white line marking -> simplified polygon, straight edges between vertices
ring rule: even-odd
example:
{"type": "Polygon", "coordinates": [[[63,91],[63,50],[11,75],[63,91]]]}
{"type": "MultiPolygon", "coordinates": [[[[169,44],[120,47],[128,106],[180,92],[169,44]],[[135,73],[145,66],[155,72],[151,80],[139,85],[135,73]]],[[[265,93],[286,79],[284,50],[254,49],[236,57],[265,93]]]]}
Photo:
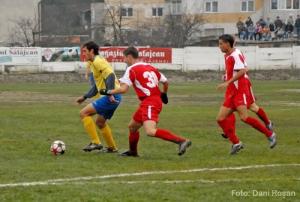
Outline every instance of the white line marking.
{"type": "MultiPolygon", "coordinates": [[[[253,182],[251,181],[258,182],[263,182],[270,181],[283,180],[279,178],[271,179],[252,179],[246,178],[248,179],[243,179],[229,178],[231,179],[211,180],[204,179],[184,180],[145,180],[131,181],[133,180],[127,181],[124,180],[120,181],[91,181],[87,183],[92,184],[102,185],[109,184],[173,184],[192,183],[197,183],[210,184],[221,183],[240,182],[253,182]]],[[[72,185],[86,185],[87,181],[77,181],[75,182],[71,182],[72,185]]],[[[68,184],[63,182],[61,183],[55,183],[55,185],[64,185],[68,184]]],[[[292,178],[288,178],[288,180],[300,180],[298,179],[292,178]]]]}
{"type": "MultiPolygon", "coordinates": [[[[156,184],[160,183],[165,184],[171,184],[190,183],[200,183],[211,184],[216,182],[216,181],[201,179],[198,179],[194,180],[147,180],[129,181],[104,181],[88,182],[91,184],[102,184],[100,185],[109,184],[148,184],[156,184]]],[[[82,181],[80,182],[74,182],[71,184],[80,185],[85,185],[86,183],[86,181],[82,181]]],[[[58,183],[55,185],[65,185],[65,183],[58,183]]]]}
{"type": "Polygon", "coordinates": [[[153,175],[167,174],[182,173],[204,172],[217,171],[227,171],[238,170],[253,169],[264,168],[285,167],[294,167],[300,166],[300,164],[299,164],[293,163],[295,164],[280,164],[258,165],[241,166],[235,167],[230,167],[208,168],[203,168],[184,170],[180,170],[158,171],[151,171],[132,173],[124,173],[107,175],[97,176],[78,177],[70,178],[55,179],[42,181],[28,182],[11,183],[5,184],[0,184],[0,188],[14,187],[18,187],[22,186],[24,187],[29,186],[46,185],[50,185],[65,184],[69,182],[84,181],[88,181],[98,179],[123,178],[122,177],[142,176],[153,175]]]}

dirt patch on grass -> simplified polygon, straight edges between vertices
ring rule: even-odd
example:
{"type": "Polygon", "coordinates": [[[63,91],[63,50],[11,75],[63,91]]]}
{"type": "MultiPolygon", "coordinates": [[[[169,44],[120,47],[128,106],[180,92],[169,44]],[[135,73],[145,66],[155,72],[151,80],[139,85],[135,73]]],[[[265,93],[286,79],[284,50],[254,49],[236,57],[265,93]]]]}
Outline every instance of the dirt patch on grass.
{"type": "Polygon", "coordinates": [[[70,103],[75,102],[76,97],[67,95],[59,94],[40,93],[38,92],[15,92],[7,91],[3,91],[1,92],[0,93],[0,102],[29,102],[27,103],[33,102],[35,103],[40,102],[45,103],[49,102],[50,103],[59,102],[64,103],[62,102],[70,103]]]}
{"type": "Polygon", "coordinates": [[[300,89],[282,89],[284,90],[280,90],[280,92],[287,92],[296,93],[300,93],[300,89]]]}

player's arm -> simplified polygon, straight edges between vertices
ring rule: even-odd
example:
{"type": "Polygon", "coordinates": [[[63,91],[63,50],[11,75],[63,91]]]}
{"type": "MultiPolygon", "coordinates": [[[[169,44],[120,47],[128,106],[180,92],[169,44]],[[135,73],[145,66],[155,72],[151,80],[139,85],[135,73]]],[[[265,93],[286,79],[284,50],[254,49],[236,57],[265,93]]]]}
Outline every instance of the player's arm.
{"type": "Polygon", "coordinates": [[[86,63],[86,67],[85,78],[87,81],[89,78],[89,73],[91,72],[89,63],[86,63]]]}
{"type": "MultiPolygon", "coordinates": [[[[104,80],[106,88],[105,90],[108,92],[114,89],[115,89],[115,81],[116,77],[114,73],[113,72],[109,74],[104,80]]],[[[107,96],[109,96],[109,100],[114,103],[119,102],[115,100],[114,96],[112,96],[112,94],[107,93],[107,96]]],[[[99,93],[102,94],[104,93],[101,90],[100,89],[99,93]]]]}
{"type": "Polygon", "coordinates": [[[169,84],[167,79],[161,72],[160,74],[160,81],[159,81],[163,86],[163,88],[161,94],[161,99],[164,104],[167,104],[168,102],[168,98],[167,94],[169,86],[169,84]]]}
{"type": "Polygon", "coordinates": [[[245,68],[237,70],[234,70],[237,72],[232,78],[227,81],[226,81],[218,86],[217,89],[220,90],[227,88],[229,84],[230,84],[236,81],[243,76],[248,72],[248,68],[245,67],[245,68]]]}
{"type": "Polygon", "coordinates": [[[115,75],[114,73],[110,73],[104,80],[105,81],[105,85],[107,90],[111,90],[115,89],[115,75]]]}
{"type": "Polygon", "coordinates": [[[129,88],[132,84],[132,82],[133,78],[130,78],[130,71],[131,70],[127,69],[123,77],[119,79],[120,83],[120,87],[118,89],[114,89],[110,90],[111,89],[102,89],[98,92],[100,92],[100,94],[105,95],[122,94],[125,94],[129,89],[129,88]]]}
{"type": "Polygon", "coordinates": [[[234,82],[240,78],[246,73],[247,73],[248,70],[249,69],[244,66],[245,65],[238,67],[238,69],[235,68],[235,61],[233,57],[230,57],[228,60],[228,67],[230,70],[228,71],[235,71],[238,73],[233,76],[233,77],[219,85],[218,84],[217,90],[222,90],[227,88],[229,84],[233,83],[234,82]]]}
{"type": "Polygon", "coordinates": [[[238,70],[234,70],[238,73],[234,75],[231,79],[227,81],[229,85],[231,83],[232,83],[236,81],[243,76],[248,72],[248,68],[245,67],[245,68],[238,70]]]}
{"type": "Polygon", "coordinates": [[[98,91],[96,85],[97,84],[94,84],[87,93],[82,96],[78,98],[77,98],[76,102],[79,104],[80,104],[86,100],[87,98],[91,98],[95,96],[96,94],[97,96],[98,91]]]}
{"type": "Polygon", "coordinates": [[[106,89],[102,89],[100,90],[100,94],[105,95],[109,95],[120,94],[124,94],[129,90],[129,86],[125,83],[120,83],[120,87],[117,89],[110,90],[106,89]]]}

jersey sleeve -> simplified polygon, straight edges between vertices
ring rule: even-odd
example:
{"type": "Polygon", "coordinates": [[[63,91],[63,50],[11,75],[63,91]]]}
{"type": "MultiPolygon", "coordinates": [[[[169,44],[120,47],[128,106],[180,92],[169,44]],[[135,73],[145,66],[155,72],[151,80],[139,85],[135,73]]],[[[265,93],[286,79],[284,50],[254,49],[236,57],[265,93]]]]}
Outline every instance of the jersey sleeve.
{"type": "Polygon", "coordinates": [[[243,55],[242,54],[238,54],[240,55],[237,55],[233,58],[235,63],[234,64],[234,71],[236,71],[246,68],[245,61],[245,59],[243,55]]]}
{"type": "Polygon", "coordinates": [[[129,86],[133,85],[132,84],[132,78],[130,78],[130,68],[127,68],[127,69],[124,75],[119,79],[120,83],[124,83],[129,86]]]}
{"type": "Polygon", "coordinates": [[[163,74],[159,72],[160,76],[159,82],[163,83],[167,82],[167,79],[164,74],[163,74]]]}

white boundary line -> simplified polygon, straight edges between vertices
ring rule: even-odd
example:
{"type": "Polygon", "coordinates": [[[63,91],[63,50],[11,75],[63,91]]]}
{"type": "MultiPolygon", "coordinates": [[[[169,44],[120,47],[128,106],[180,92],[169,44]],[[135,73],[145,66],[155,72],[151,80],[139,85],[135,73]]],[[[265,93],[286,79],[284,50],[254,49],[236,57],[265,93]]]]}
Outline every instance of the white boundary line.
{"type": "MultiPolygon", "coordinates": [[[[234,167],[230,167],[208,168],[203,168],[183,170],[179,170],[157,171],[151,171],[131,173],[124,173],[107,175],[97,176],[78,177],[70,178],[53,179],[49,180],[42,181],[28,182],[10,183],[6,184],[0,184],[0,188],[19,187],[23,187],[43,185],[60,185],[72,182],[75,183],[78,181],[82,183],[82,181],[89,181],[97,179],[106,179],[117,178],[137,176],[160,175],[166,174],[183,173],[203,172],[220,171],[231,171],[235,170],[256,169],[263,168],[286,167],[295,167],[299,166],[300,168],[300,164],[295,163],[293,164],[278,164],[256,165],[240,166],[234,167]]],[[[198,180],[200,183],[200,181],[208,183],[213,183],[216,181],[202,180],[198,180]]],[[[176,180],[179,182],[194,182],[191,180],[176,180]]],[[[169,181],[175,183],[177,181],[175,180],[173,181],[169,181]]],[[[132,182],[134,183],[136,181],[131,181],[132,182]]],[[[164,182],[165,181],[160,181],[160,182],[164,182]]],[[[126,181],[129,183],[130,181],[126,181]]]]}

